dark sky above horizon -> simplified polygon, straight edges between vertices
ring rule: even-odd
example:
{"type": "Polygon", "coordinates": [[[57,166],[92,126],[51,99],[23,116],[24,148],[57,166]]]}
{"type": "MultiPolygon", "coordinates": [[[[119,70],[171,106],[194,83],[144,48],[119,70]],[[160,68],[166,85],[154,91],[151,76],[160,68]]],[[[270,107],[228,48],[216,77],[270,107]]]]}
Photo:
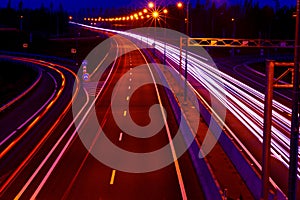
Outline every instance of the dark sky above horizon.
{"type": "MultiPolygon", "coordinates": [[[[43,3],[45,7],[49,7],[51,1],[53,2],[54,8],[58,8],[59,4],[62,3],[64,9],[68,11],[76,11],[82,8],[91,8],[93,7],[98,8],[102,7],[103,8],[110,8],[115,7],[115,8],[128,6],[133,7],[141,8],[147,5],[147,1],[148,2],[152,0],[83,0],[28,0],[23,0],[23,8],[39,8],[43,3]]],[[[225,2],[229,4],[240,4],[244,2],[244,0],[210,0],[215,2],[220,5],[225,2]]],[[[262,6],[267,5],[274,6],[274,0],[253,0],[254,2],[258,2],[262,6]]],[[[279,0],[281,6],[287,5],[288,6],[292,6],[296,5],[296,0],[279,0]]],[[[162,5],[165,1],[170,4],[178,2],[180,0],[155,0],[158,2],[162,2],[162,5]]],[[[11,0],[11,4],[13,8],[17,8],[18,4],[19,4],[20,0],[11,0]]],[[[2,4],[0,7],[6,7],[8,0],[1,0],[2,4]]],[[[189,0],[194,4],[195,4],[197,0],[189,0]]],[[[202,4],[207,0],[199,0],[202,4]]],[[[186,0],[182,0],[183,3],[186,0]]]]}

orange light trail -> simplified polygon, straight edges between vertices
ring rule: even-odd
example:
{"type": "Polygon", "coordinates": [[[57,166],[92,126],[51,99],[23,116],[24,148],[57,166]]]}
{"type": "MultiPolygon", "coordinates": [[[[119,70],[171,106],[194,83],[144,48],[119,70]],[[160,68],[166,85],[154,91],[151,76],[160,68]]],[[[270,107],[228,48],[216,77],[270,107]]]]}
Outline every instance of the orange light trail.
{"type": "MultiPolygon", "coordinates": [[[[59,65],[48,62],[32,59],[22,58],[18,58],[10,57],[11,59],[34,63],[43,66],[47,67],[56,71],[63,77],[62,85],[65,85],[65,78],[61,71],[60,71],[54,67],[53,68],[54,65],[65,70],[66,70],[72,74],[76,79],[76,89],[72,98],[62,113],[59,117],[44,136],[35,147],[29,154],[22,162],[12,173],[0,188],[0,193],[2,193],[11,182],[19,173],[26,165],[28,162],[33,156],[38,151],[49,136],[66,114],[71,107],[71,106],[73,102],[77,96],[79,91],[79,81],[80,83],[78,76],[71,70],[61,65],[59,65]]],[[[21,137],[19,137],[11,143],[9,149],[5,149],[6,153],[1,152],[1,159],[21,138],[21,137]]],[[[32,122],[29,126],[30,126],[30,128],[38,122],[39,120],[44,114],[44,112],[47,112],[47,108],[43,113],[39,115],[37,119],[32,122]]],[[[22,137],[30,130],[28,128],[22,133],[22,137]]],[[[52,103],[56,101],[61,93],[60,91],[55,98],[56,100],[51,102],[52,103]]],[[[60,90],[61,92],[63,90],[64,86],[61,86],[60,90]]]]}

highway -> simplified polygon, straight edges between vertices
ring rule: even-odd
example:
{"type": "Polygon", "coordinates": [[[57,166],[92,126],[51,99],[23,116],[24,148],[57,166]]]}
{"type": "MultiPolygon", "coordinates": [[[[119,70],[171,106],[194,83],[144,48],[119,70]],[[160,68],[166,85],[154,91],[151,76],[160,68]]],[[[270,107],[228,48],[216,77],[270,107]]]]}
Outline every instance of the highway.
{"type": "MultiPolygon", "coordinates": [[[[93,70],[88,68],[90,76],[88,81],[80,80],[82,76],[81,71],[76,75],[72,70],[56,63],[34,59],[9,56],[5,58],[38,65],[42,73],[42,78],[32,92],[34,95],[23,97],[7,109],[7,113],[1,111],[3,127],[7,129],[1,137],[1,160],[0,175],[1,184],[0,197],[6,199],[143,199],[205,199],[207,194],[198,172],[192,153],[187,150],[180,158],[171,142],[179,128],[176,114],[164,89],[156,84],[149,84],[135,90],[135,83],[146,80],[155,83],[159,75],[149,67],[143,71],[136,71],[135,66],[154,62],[161,63],[165,46],[167,50],[167,65],[183,73],[184,68],[179,70],[179,47],[155,40],[158,58],[150,52],[137,50],[136,44],[147,41],[147,46],[151,46],[154,41],[136,34],[121,33],[124,37],[118,36],[107,51],[97,52],[98,59],[93,70]],[[159,163],[167,158],[173,160],[172,164],[142,173],[129,171],[135,165],[126,157],[117,157],[117,163],[122,163],[129,168],[119,169],[99,160],[92,152],[98,151],[108,155],[114,155],[106,145],[104,135],[116,146],[122,149],[139,154],[158,150],[166,145],[170,146],[168,153],[139,163],[140,168],[148,169],[153,163],[159,163]],[[139,126],[147,126],[153,119],[147,114],[154,104],[160,105],[160,114],[156,121],[164,127],[156,135],[149,138],[143,135],[133,136],[121,129],[113,113],[116,112],[126,123],[129,117],[139,126]],[[88,132],[88,144],[85,144],[83,138],[88,132]],[[123,104],[130,104],[130,110],[123,109],[123,104]],[[96,121],[101,128],[92,126],[96,121]],[[111,66],[103,71],[103,65],[111,66]],[[75,101],[78,106],[74,115],[75,101]],[[10,123],[15,119],[17,123],[10,123]],[[32,106],[32,102],[37,102],[32,106]]],[[[220,122],[235,145],[240,149],[242,155],[249,161],[256,172],[260,171],[262,132],[263,104],[263,94],[226,73],[217,70],[209,60],[189,51],[188,58],[188,79],[199,98],[199,102],[213,100],[226,106],[227,112],[226,120],[220,122]]],[[[234,198],[242,197],[248,199],[256,198],[258,194],[253,194],[237,167],[222,144],[218,142],[204,161],[209,169],[219,194],[234,198]]],[[[275,100],[272,148],[272,187],[286,192],[286,175],[288,159],[290,108],[275,100]],[[283,170],[282,176],[277,174],[283,170]]],[[[208,129],[207,123],[200,120],[199,132],[196,130],[199,149],[208,129]]],[[[104,31],[98,28],[85,26],[95,31],[104,31]]],[[[185,144],[182,137],[181,143],[185,144]]]]}
{"type": "MultiPolygon", "coordinates": [[[[49,138],[44,145],[41,145],[41,141],[34,149],[35,152],[30,152],[31,158],[26,158],[18,168],[17,172],[5,172],[4,181],[6,176],[10,177],[6,181],[7,185],[2,186],[2,197],[12,198],[15,197],[29,198],[28,194],[33,190],[26,187],[31,187],[38,186],[32,198],[35,198],[43,182],[39,183],[39,180],[43,178],[49,178],[48,173],[51,172],[51,160],[52,160],[50,154],[52,153],[60,158],[64,153],[63,160],[58,162],[63,164],[63,168],[58,167],[57,170],[62,170],[63,173],[55,174],[50,177],[55,176],[55,182],[62,179],[70,182],[61,182],[61,187],[51,181],[46,182],[50,183],[51,187],[47,186],[47,189],[42,191],[41,195],[41,199],[48,198],[62,198],[61,192],[65,192],[64,196],[78,197],[79,194],[84,195],[92,195],[91,198],[94,198],[99,195],[106,199],[117,199],[117,197],[112,194],[124,196],[125,194],[129,197],[136,197],[137,199],[145,197],[146,193],[155,197],[160,197],[162,192],[165,191],[165,197],[168,199],[177,199],[179,198],[186,199],[185,195],[191,196],[202,199],[203,195],[199,186],[196,175],[192,173],[194,168],[191,164],[191,161],[189,165],[184,165],[185,174],[189,174],[189,183],[188,194],[186,194],[184,186],[183,186],[177,182],[183,182],[182,177],[177,181],[178,177],[181,172],[176,171],[173,165],[162,170],[147,174],[141,175],[130,174],[122,172],[114,172],[114,178],[110,178],[107,180],[101,178],[102,181],[98,183],[99,179],[91,179],[90,176],[85,176],[78,180],[77,180],[80,176],[76,175],[82,171],[82,167],[86,166],[92,169],[97,165],[97,171],[93,172],[93,170],[84,170],[84,174],[90,172],[104,174],[107,172],[106,176],[110,177],[114,170],[108,168],[94,159],[92,157],[82,146],[76,133],[70,126],[64,131],[63,136],[66,135],[65,140],[69,138],[70,143],[65,144],[68,149],[65,156],[65,148],[61,149],[57,144],[51,149],[52,143],[57,140],[56,144],[63,143],[61,145],[66,142],[64,140],[49,138]],[[115,182],[114,187],[115,185],[124,187],[124,189],[118,189],[119,193],[112,193],[108,191],[99,194],[99,192],[90,190],[94,188],[93,184],[85,190],[74,190],[79,192],[73,192],[72,188],[77,186],[77,184],[82,184],[89,186],[89,181],[94,181],[99,187],[103,184],[103,188],[110,187],[110,183],[114,182],[113,179],[126,181],[124,182],[115,182]],[[128,192],[128,185],[129,183],[135,186],[132,190],[139,186],[140,188],[139,192],[128,192]],[[27,170],[32,171],[33,168],[37,170],[29,177],[23,174],[30,174],[27,170]],[[39,162],[39,156],[46,154],[45,159],[39,162]],[[157,184],[157,178],[163,176],[164,178],[159,180],[165,180],[157,184]],[[158,188],[153,190],[158,193],[154,194],[152,189],[151,191],[148,190],[154,186],[158,188]],[[65,166],[63,163],[70,163],[70,159],[74,162],[65,166]],[[41,168],[47,168],[50,164],[50,169],[46,170],[41,168]],[[66,173],[72,175],[67,178],[66,173]],[[131,181],[127,182],[129,175],[131,181]],[[49,189],[54,186],[56,190],[49,189]],[[76,139],[74,141],[73,139],[75,135],[76,139]],[[78,148],[81,150],[78,154],[78,148]],[[74,159],[74,155],[76,155],[75,162],[74,159]],[[121,193],[121,191],[126,191],[125,193],[121,193]],[[162,189],[167,186],[166,190],[162,189]],[[73,133],[71,137],[69,133],[73,133]],[[38,145],[41,149],[37,149],[38,145]],[[42,173],[46,173],[45,177],[42,173]],[[74,184],[75,181],[79,183],[74,184]],[[24,162],[25,166],[22,166],[24,162]],[[36,184],[30,182],[32,181],[36,184]],[[21,188],[23,184],[25,185],[21,188]]],[[[105,89],[106,93],[110,92],[111,88],[113,88],[113,84],[111,82],[118,80],[124,70],[128,70],[128,66],[124,65],[119,62],[127,63],[126,58],[121,59],[112,67],[114,79],[109,81],[110,88],[105,89]]],[[[16,153],[9,152],[11,149],[19,153],[19,151],[11,147],[2,152],[4,159],[16,165],[18,163],[10,159],[11,156],[15,156],[16,153]],[[8,151],[9,156],[5,155],[8,151]]],[[[146,93],[151,92],[154,99],[149,99],[149,102],[145,102],[145,105],[141,105],[137,104],[137,108],[141,109],[149,103],[151,104],[157,101],[154,87],[146,88],[146,93]]],[[[162,136],[167,143],[165,130],[161,135],[161,136],[155,139],[152,144],[156,144],[164,143],[161,139],[162,136]]],[[[143,62],[144,57],[140,56],[138,51],[131,54],[134,60],[139,59],[141,60],[138,62],[143,62]]],[[[103,99],[101,105],[104,105],[110,102],[109,97],[111,95],[100,95],[103,99]]],[[[106,105],[98,110],[107,113],[108,106],[106,105]]],[[[107,122],[103,124],[103,126],[112,129],[111,122],[107,122]]],[[[8,163],[3,162],[2,170],[8,170],[8,163]]],[[[120,134],[120,130],[110,130],[111,134],[116,133],[120,134]]],[[[23,61],[41,63],[30,59],[23,59],[23,61]]],[[[105,121],[111,119],[106,113],[105,116],[105,121]]],[[[174,118],[171,127],[176,128],[174,118]]],[[[89,97],[87,96],[87,102],[83,105],[87,107],[89,97]]],[[[56,131],[55,135],[58,135],[60,127],[56,131]]],[[[143,149],[143,142],[141,145],[136,146],[143,149]]],[[[136,102],[144,102],[137,98],[136,102]]],[[[183,158],[188,159],[187,153],[183,158]]],[[[34,130],[30,130],[31,134],[34,134],[34,130]]],[[[139,116],[141,111],[140,111],[135,115],[139,116]]],[[[126,138],[125,133],[122,138],[122,139],[126,138]]],[[[27,154],[21,153],[22,157],[27,154]]],[[[64,77],[61,73],[61,78],[64,79],[64,77]]],[[[64,87],[60,87],[61,91],[64,87]]],[[[27,146],[29,144],[21,144],[27,146]]],[[[65,81],[59,81],[63,83],[65,81]]],[[[168,111],[172,113],[172,110],[168,111]]],[[[21,160],[23,158],[17,158],[21,160]]],[[[42,132],[43,130],[38,129],[42,132]]],[[[52,166],[56,163],[55,161],[52,166]]],[[[55,93],[54,89],[53,93],[55,93]]],[[[46,102],[46,104],[50,102],[46,102]]]]}
{"type": "MultiPolygon", "coordinates": [[[[264,93],[238,80],[234,77],[216,69],[211,61],[196,53],[190,51],[187,56],[188,62],[187,68],[189,81],[197,87],[199,84],[202,86],[221,103],[225,105],[230,114],[226,118],[227,124],[232,136],[245,152],[259,172],[261,169],[261,150],[263,130],[263,111],[264,93]],[[236,121],[239,121],[238,126],[236,121]]],[[[287,177],[289,158],[289,146],[290,122],[291,108],[286,105],[286,102],[280,102],[275,99],[273,102],[273,117],[271,150],[272,154],[272,169],[271,176],[278,186],[286,193],[287,191],[287,177]]],[[[180,61],[180,50],[178,45],[166,44],[163,41],[156,40],[155,49],[162,54],[166,45],[166,56],[173,63],[175,67],[179,65],[180,61]]],[[[105,29],[84,25],[80,25],[96,31],[108,31],[125,35],[137,41],[143,42],[150,46],[155,41],[147,36],[138,33],[138,31],[126,32],[105,29]]],[[[183,50],[182,55],[183,61],[186,56],[183,50]]],[[[184,64],[180,70],[183,74],[184,68],[184,64]]],[[[298,178],[300,173],[299,171],[298,178]]]]}
{"type": "MultiPolygon", "coordinates": [[[[62,66],[44,61],[14,58],[26,62],[32,62],[49,68],[60,74],[57,85],[62,91],[54,94],[61,94],[69,103],[58,103],[63,107],[53,109],[58,112],[63,108],[68,111],[70,102],[79,102],[80,108],[76,114],[71,117],[69,111],[64,118],[64,111],[57,121],[52,116],[41,116],[41,121],[29,127],[29,131],[21,137],[27,138],[38,130],[45,137],[35,139],[28,151],[23,151],[24,139],[20,138],[20,144],[13,142],[14,146],[3,152],[1,171],[2,177],[1,198],[16,199],[121,199],[206,199],[202,188],[206,186],[208,190],[213,190],[200,178],[195,169],[195,157],[192,162],[190,151],[185,151],[181,157],[176,157],[178,148],[173,146],[172,139],[178,130],[178,124],[168,98],[164,89],[154,84],[144,86],[135,91],[135,82],[146,80],[155,83],[158,75],[150,67],[141,72],[135,70],[134,67],[143,64],[149,65],[151,58],[150,54],[145,55],[140,49],[132,51],[134,43],[128,43],[127,39],[120,37],[113,43],[107,52],[100,56],[101,60],[92,72],[88,82],[81,81],[81,87],[78,87],[78,79],[75,75],[75,95],[72,100],[69,95],[70,85],[67,79],[74,79],[74,74],[62,66]],[[140,163],[139,166],[146,169],[154,163],[159,163],[169,159],[171,164],[147,172],[137,173],[111,167],[97,160],[92,154],[95,149],[104,146],[101,152],[105,152],[108,156],[110,151],[103,144],[105,134],[114,145],[131,152],[142,153],[154,151],[159,149],[166,145],[170,145],[166,153],[140,163]],[[146,126],[153,119],[147,114],[151,106],[157,104],[165,109],[156,120],[159,125],[164,121],[163,127],[156,135],[146,139],[132,136],[121,130],[113,116],[111,102],[117,101],[122,104],[130,101],[130,110],[117,109],[121,117],[131,117],[135,123],[141,126],[146,126]],[[111,59],[115,60],[99,79],[99,71],[102,64],[111,59]],[[83,145],[80,133],[88,133],[92,140],[88,147],[83,145]],[[39,123],[42,123],[43,119],[47,121],[50,128],[40,129],[39,123]],[[102,129],[98,129],[92,126],[95,120],[100,124],[102,129]],[[91,109],[94,103],[97,117],[93,116],[91,109]],[[62,92],[66,86],[69,91],[66,95],[62,92]],[[18,159],[10,160],[18,154],[18,159]],[[12,167],[8,168],[8,162],[12,163],[12,167]],[[58,72],[63,68],[62,73],[58,72]],[[120,96],[124,97],[119,101],[120,96]],[[121,80],[121,84],[116,84],[121,80]],[[62,87],[64,81],[66,85],[62,87]]],[[[215,180],[218,190],[216,196],[223,194],[223,190],[226,189],[226,195],[235,198],[243,197],[249,199],[253,198],[249,190],[218,143],[205,163],[212,169],[211,173],[219,180],[215,180]],[[226,168],[221,167],[224,161],[226,168]]],[[[207,124],[201,122],[201,130],[205,133],[208,129],[207,124]]],[[[131,161],[119,156],[117,159],[126,164],[131,161]]],[[[57,102],[47,105],[49,113],[52,109],[50,105],[56,106],[57,102]]],[[[180,143],[185,145],[182,138],[180,143]]],[[[201,134],[200,144],[203,139],[201,134]]],[[[51,80],[55,83],[55,79],[51,80]]]]}

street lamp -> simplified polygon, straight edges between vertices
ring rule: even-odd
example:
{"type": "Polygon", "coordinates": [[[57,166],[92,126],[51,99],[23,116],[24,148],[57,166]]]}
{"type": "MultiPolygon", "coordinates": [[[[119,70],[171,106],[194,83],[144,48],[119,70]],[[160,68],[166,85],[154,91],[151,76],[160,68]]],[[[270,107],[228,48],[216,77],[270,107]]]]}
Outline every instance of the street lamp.
{"type": "Polygon", "coordinates": [[[156,21],[156,18],[160,17],[159,16],[159,15],[158,11],[154,11],[152,12],[152,16],[156,21]]]}
{"type": "Polygon", "coordinates": [[[178,8],[182,8],[183,7],[183,3],[182,2],[178,2],[177,5],[178,8]]]}
{"type": "Polygon", "coordinates": [[[20,17],[20,31],[24,30],[23,29],[23,18],[24,18],[22,14],[20,17]]]}
{"type": "MultiPolygon", "coordinates": [[[[164,36],[164,40],[166,40],[166,34],[167,23],[166,18],[168,11],[169,10],[165,9],[163,10],[164,16],[165,25],[164,36]]],[[[166,41],[164,43],[164,65],[166,65],[166,41]]]]}
{"type": "MultiPolygon", "coordinates": [[[[189,35],[189,2],[190,4],[189,0],[187,0],[186,5],[186,19],[185,17],[186,25],[186,35],[189,35]]],[[[178,2],[177,5],[177,6],[179,9],[183,8],[183,4],[182,2],[178,2]]]]}
{"type": "MultiPolygon", "coordinates": [[[[186,19],[185,17],[186,25],[186,32],[187,38],[186,38],[185,55],[185,69],[184,74],[185,82],[184,97],[184,101],[186,101],[187,86],[187,82],[188,64],[188,45],[189,39],[188,41],[189,31],[189,0],[187,0],[186,3],[186,19]]],[[[179,9],[183,8],[183,3],[178,1],[177,6],[179,9]]],[[[182,55],[180,51],[180,60],[179,73],[181,73],[181,55],[182,55]]],[[[180,38],[180,47],[182,44],[182,38],[180,38]]],[[[180,50],[181,52],[181,47],[180,50]]]]}
{"type": "Polygon", "coordinates": [[[153,2],[149,2],[148,5],[148,7],[152,9],[153,7],[154,9],[154,3],[153,2]]]}
{"type": "Polygon", "coordinates": [[[165,15],[169,12],[168,11],[167,9],[164,9],[163,12],[165,15]]]}
{"type": "Polygon", "coordinates": [[[165,27],[166,29],[167,25],[166,17],[168,13],[168,10],[167,9],[163,9],[164,17],[165,27]]]}

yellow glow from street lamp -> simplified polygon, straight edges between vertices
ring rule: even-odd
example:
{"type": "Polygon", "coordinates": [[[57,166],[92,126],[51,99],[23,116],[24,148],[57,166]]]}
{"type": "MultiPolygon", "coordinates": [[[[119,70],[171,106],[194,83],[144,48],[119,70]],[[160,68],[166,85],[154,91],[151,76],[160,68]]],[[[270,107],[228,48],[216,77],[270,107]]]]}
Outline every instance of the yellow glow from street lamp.
{"type": "Polygon", "coordinates": [[[154,3],[153,2],[149,2],[148,5],[149,8],[154,8],[154,3]]]}
{"type": "Polygon", "coordinates": [[[166,10],[165,8],[163,11],[164,14],[167,14],[168,12],[167,8],[166,10]]]}
{"type": "Polygon", "coordinates": [[[142,12],[147,13],[148,12],[146,8],[142,10],[144,11],[142,12]]]}
{"type": "Polygon", "coordinates": [[[235,21],[234,17],[233,19],[232,17],[231,21],[235,21]]]}
{"type": "Polygon", "coordinates": [[[144,16],[141,16],[141,19],[144,19],[144,16]]]}
{"type": "Polygon", "coordinates": [[[84,18],[84,21],[88,20],[86,19],[88,18],[84,18]]]}
{"type": "Polygon", "coordinates": [[[132,16],[131,14],[130,19],[133,20],[133,15],[132,16]]]}
{"type": "Polygon", "coordinates": [[[183,7],[183,3],[182,2],[178,2],[177,5],[178,8],[182,8],[183,7]]]}
{"type": "Polygon", "coordinates": [[[150,18],[150,15],[149,14],[145,17],[150,18]]]}
{"type": "Polygon", "coordinates": [[[139,16],[138,15],[136,12],[134,15],[135,18],[139,16]]]}
{"type": "Polygon", "coordinates": [[[138,16],[142,16],[142,12],[137,13],[140,15],[138,16]]]}
{"type": "Polygon", "coordinates": [[[155,10],[152,14],[153,18],[157,18],[159,15],[160,14],[156,11],[155,10]]]}

